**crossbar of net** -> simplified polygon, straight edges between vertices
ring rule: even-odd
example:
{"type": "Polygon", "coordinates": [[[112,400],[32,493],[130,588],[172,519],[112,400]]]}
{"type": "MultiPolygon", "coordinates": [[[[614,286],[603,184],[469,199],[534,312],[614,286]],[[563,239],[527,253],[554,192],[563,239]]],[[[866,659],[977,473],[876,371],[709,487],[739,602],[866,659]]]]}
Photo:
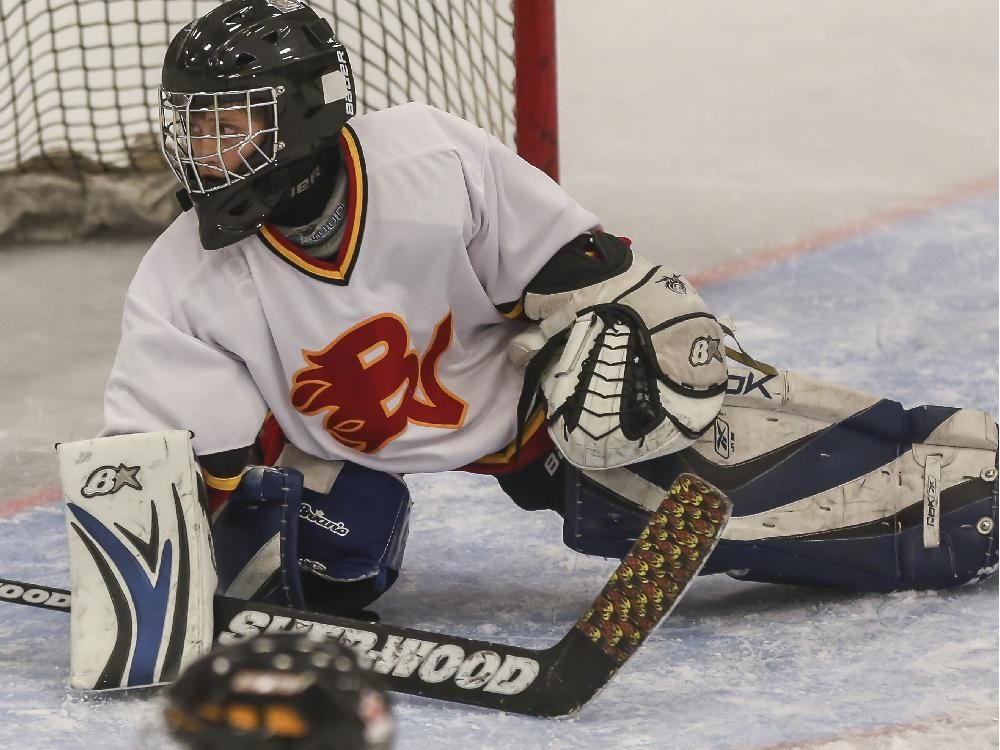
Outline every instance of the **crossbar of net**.
{"type": "MultiPolygon", "coordinates": [[[[215,0],[4,0],[0,14],[0,101],[7,102],[7,116],[0,121],[0,171],[102,172],[120,169],[163,169],[157,152],[157,91],[163,54],[172,36],[191,20],[216,6],[215,0]]],[[[311,7],[329,19],[350,53],[357,80],[361,113],[409,101],[423,101],[473,121],[511,146],[514,140],[514,108],[513,21],[509,0],[314,0],[311,7]]]]}

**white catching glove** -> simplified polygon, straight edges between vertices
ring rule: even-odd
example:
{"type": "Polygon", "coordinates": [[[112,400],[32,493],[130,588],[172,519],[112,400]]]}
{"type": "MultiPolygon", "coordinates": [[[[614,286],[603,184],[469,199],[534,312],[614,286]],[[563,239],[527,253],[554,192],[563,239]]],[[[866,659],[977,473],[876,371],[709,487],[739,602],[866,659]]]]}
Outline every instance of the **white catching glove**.
{"type": "Polygon", "coordinates": [[[526,393],[539,385],[547,400],[550,436],[569,461],[582,468],[603,469],[621,466],[680,450],[694,442],[713,422],[722,405],[727,379],[722,328],[687,279],[646,261],[613,235],[598,233],[591,238],[596,251],[609,260],[612,270],[602,281],[574,289],[531,285],[523,306],[527,317],[540,321],[540,326],[513,339],[508,353],[515,364],[529,363],[526,374],[526,393]]]}

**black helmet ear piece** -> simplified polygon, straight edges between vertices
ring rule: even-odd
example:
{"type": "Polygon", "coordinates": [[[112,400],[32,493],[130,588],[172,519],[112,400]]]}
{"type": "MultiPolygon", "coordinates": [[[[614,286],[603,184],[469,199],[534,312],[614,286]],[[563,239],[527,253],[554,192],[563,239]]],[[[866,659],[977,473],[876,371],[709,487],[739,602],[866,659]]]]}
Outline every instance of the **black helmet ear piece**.
{"type": "Polygon", "coordinates": [[[199,216],[199,234],[203,248],[209,250],[219,249],[239,241],[260,229],[276,211],[283,198],[290,191],[292,184],[291,176],[295,171],[293,165],[288,168],[269,171],[247,182],[247,186],[238,190],[221,190],[203,198],[194,204],[199,216]],[[210,210],[213,221],[209,223],[202,220],[202,212],[210,210]]]}
{"type": "Polygon", "coordinates": [[[273,223],[286,227],[297,227],[305,225],[317,218],[327,206],[335,186],[334,176],[340,167],[341,157],[338,149],[332,147],[316,154],[302,159],[288,166],[282,173],[288,177],[288,184],[281,199],[269,217],[273,223]]]}

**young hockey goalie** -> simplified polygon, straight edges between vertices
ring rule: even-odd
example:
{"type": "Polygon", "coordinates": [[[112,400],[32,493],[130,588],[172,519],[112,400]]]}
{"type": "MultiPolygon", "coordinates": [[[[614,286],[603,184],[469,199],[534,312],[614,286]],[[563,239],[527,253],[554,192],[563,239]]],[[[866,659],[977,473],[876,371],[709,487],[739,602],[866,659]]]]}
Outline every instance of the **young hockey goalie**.
{"type": "Polygon", "coordinates": [[[622,556],[677,474],[692,470],[730,494],[734,516],[705,570],[756,580],[878,591],[948,587],[984,578],[997,562],[997,426],[981,412],[939,407],[913,408],[761,364],[724,346],[725,331],[684,276],[648,261],[546,177],[482,130],[431,107],[410,104],[358,117],[349,57],[326,22],[297,0],[229,0],[179,31],[165,56],[161,96],[163,149],[189,207],[150,248],[127,292],[119,351],[106,389],[104,437],[61,447],[73,567],[73,683],[84,688],[166,681],[208,645],[213,592],[355,615],[388,589],[400,573],[411,502],[402,474],[456,470],[490,472],[518,506],[563,514],[565,544],[585,554],[622,556]],[[210,490],[208,511],[197,498],[201,478],[210,490]]]}

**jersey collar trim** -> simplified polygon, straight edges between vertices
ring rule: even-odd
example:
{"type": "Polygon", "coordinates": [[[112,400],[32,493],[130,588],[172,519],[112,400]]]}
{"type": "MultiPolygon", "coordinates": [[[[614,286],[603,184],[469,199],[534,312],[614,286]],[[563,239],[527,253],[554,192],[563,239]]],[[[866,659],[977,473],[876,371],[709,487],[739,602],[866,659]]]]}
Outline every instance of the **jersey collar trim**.
{"type": "Polygon", "coordinates": [[[338,285],[346,285],[355,266],[360,250],[366,215],[368,195],[364,156],[356,134],[349,126],[345,125],[341,133],[340,146],[348,179],[347,196],[348,214],[345,220],[344,234],[339,250],[332,260],[324,261],[313,258],[270,225],[263,226],[258,232],[258,236],[265,246],[281,259],[312,278],[322,282],[338,285]]]}

